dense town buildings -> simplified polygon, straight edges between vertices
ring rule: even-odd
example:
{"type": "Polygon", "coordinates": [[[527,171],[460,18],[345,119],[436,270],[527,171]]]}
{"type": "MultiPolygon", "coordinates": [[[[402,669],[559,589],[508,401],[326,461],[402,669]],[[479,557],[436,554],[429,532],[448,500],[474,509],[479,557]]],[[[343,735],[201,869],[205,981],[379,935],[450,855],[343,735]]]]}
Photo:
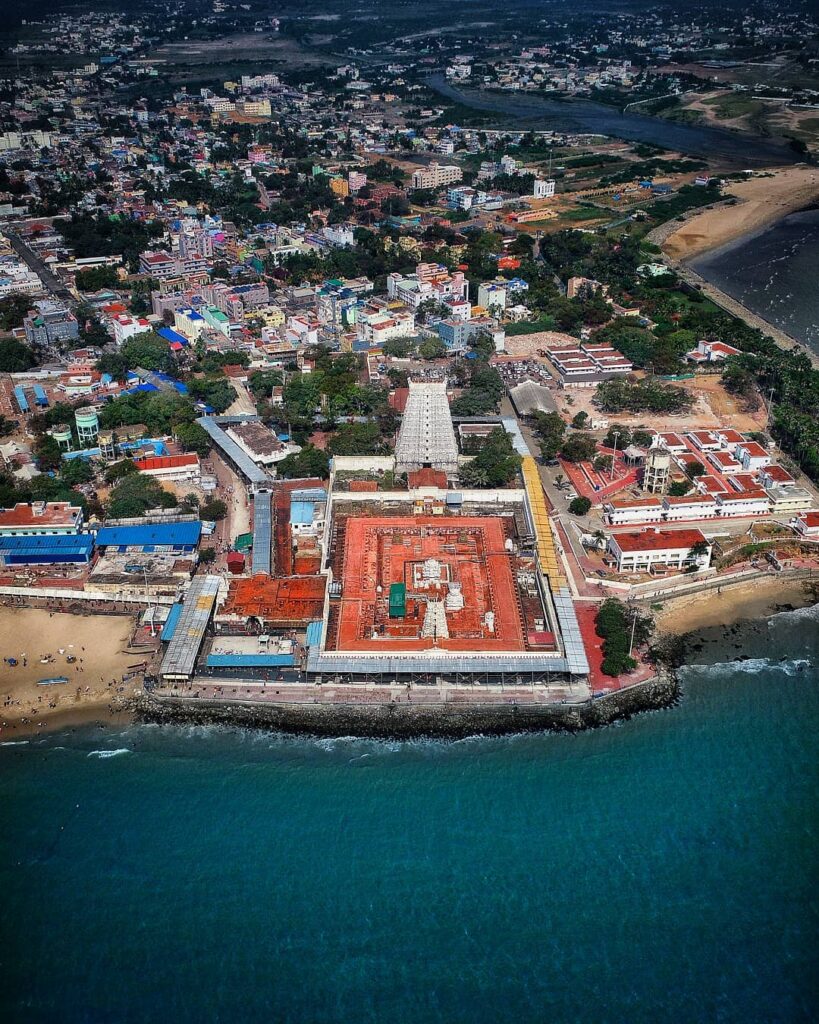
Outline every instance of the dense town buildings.
{"type": "MultiPolygon", "coordinates": [[[[815,477],[804,422],[789,420],[746,356],[759,344],[679,279],[652,239],[654,230],[729,195],[727,188],[770,159],[753,151],[748,169],[737,159],[516,122],[452,100],[438,86],[541,98],[587,96],[626,112],[686,114],[691,97],[707,97],[697,117],[762,91],[740,71],[718,65],[725,34],[696,13],[611,14],[593,26],[573,12],[564,25],[522,26],[502,10],[490,39],[457,32],[408,40],[382,20],[366,48],[346,23],[327,22],[344,44],[344,64],[319,49],[304,63],[290,24],[219,4],[202,16],[190,45],[215,58],[207,81],[171,76],[160,52],[186,34],[177,12],[159,20],[79,12],[21,28],[9,52],[27,68],[8,80],[0,101],[0,298],[9,341],[0,397],[9,440],[0,447],[15,501],[0,516],[4,562],[35,588],[58,580],[82,593],[131,595],[177,598],[157,679],[186,686],[200,672],[293,671],[315,680],[374,681],[381,671],[455,684],[460,672],[493,686],[509,670],[536,686],[589,694],[595,685],[577,601],[715,579],[763,522],[781,546],[812,543],[815,477]],[[293,61],[273,64],[266,56],[226,69],[210,43],[246,31],[264,47],[293,46],[293,61]],[[81,513],[60,533],[28,533],[23,520],[57,520],[76,507],[81,513]],[[57,54],[52,70],[26,61],[35,48],[57,54]],[[719,93],[712,72],[733,76],[719,93]]],[[[795,32],[796,15],[753,10],[742,22],[747,39],[795,32]]],[[[778,77],[795,126],[815,93],[778,77]]],[[[610,678],[631,671],[630,655],[610,678]]]]}

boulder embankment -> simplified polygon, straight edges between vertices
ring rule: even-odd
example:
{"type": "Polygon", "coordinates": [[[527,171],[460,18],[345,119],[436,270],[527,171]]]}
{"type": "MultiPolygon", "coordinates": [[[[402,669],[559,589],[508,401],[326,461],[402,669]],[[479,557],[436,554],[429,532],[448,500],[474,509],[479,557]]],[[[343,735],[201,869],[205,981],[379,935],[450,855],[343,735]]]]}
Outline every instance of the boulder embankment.
{"type": "Polygon", "coordinates": [[[510,704],[506,703],[434,704],[407,704],[281,703],[230,699],[206,700],[147,692],[134,700],[132,708],[138,720],[172,724],[213,724],[319,736],[355,736],[392,739],[427,737],[458,739],[473,735],[501,735],[524,732],[549,731],[577,731],[604,726],[646,711],[667,707],[675,703],[679,694],[678,683],[673,674],[662,671],[652,679],[582,703],[510,704]]]}

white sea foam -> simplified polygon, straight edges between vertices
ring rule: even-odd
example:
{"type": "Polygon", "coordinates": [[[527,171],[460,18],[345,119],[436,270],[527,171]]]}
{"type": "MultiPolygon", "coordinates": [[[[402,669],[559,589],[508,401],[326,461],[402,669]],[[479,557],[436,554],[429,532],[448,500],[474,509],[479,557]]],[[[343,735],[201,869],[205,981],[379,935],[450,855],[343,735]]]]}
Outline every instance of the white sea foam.
{"type": "Polygon", "coordinates": [[[133,752],[128,748],[118,748],[111,750],[95,750],[88,753],[87,757],[96,757],[100,759],[106,759],[133,752]]]}
{"type": "Polygon", "coordinates": [[[0,741],[0,746],[4,747],[11,746],[15,746],[28,745],[30,741],[26,740],[19,740],[17,741],[0,741]]]}
{"type": "Polygon", "coordinates": [[[793,676],[804,671],[810,667],[810,661],[806,659],[787,659],[779,660],[767,658],[750,658],[745,660],[741,660],[721,662],[709,665],[696,665],[686,666],[687,670],[699,673],[704,672],[715,675],[727,672],[731,673],[758,674],[764,672],[781,672],[789,676],[793,676]]]}
{"type": "Polygon", "coordinates": [[[819,604],[814,604],[803,608],[788,610],[776,613],[768,619],[769,628],[776,624],[786,621],[798,622],[808,620],[819,620],[819,604]]]}

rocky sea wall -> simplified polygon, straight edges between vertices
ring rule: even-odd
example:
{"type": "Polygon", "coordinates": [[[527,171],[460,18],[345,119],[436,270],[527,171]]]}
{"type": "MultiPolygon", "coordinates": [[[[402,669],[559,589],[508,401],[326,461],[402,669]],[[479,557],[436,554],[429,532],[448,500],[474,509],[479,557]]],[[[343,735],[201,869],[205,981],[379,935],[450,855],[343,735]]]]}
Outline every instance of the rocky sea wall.
{"type": "Polygon", "coordinates": [[[337,703],[283,703],[230,700],[212,700],[147,693],[135,700],[131,708],[139,720],[175,724],[218,724],[321,736],[355,736],[391,739],[430,737],[457,739],[472,735],[496,735],[541,731],[577,731],[604,726],[646,711],[668,707],[677,701],[680,691],[674,674],[661,672],[656,677],[630,687],[581,703],[530,704],[524,705],[491,703],[462,705],[442,704],[387,704],[361,705],[337,703]]]}

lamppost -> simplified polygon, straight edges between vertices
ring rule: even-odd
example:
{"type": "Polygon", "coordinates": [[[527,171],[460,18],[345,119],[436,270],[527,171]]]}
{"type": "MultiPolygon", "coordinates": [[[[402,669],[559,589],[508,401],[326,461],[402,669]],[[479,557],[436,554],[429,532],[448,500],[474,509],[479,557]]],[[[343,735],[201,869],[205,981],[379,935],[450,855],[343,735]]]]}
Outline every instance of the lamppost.
{"type": "Polygon", "coordinates": [[[615,430],[612,434],[614,438],[614,445],[611,464],[611,480],[614,481],[614,469],[617,450],[617,444],[618,440],[621,435],[619,431],[615,430]]]}
{"type": "Polygon", "coordinates": [[[152,639],[155,638],[154,610],[150,603],[150,599],[148,582],[147,569],[144,562],[141,567],[143,573],[145,585],[146,599],[150,613],[150,626],[152,639]]]}

